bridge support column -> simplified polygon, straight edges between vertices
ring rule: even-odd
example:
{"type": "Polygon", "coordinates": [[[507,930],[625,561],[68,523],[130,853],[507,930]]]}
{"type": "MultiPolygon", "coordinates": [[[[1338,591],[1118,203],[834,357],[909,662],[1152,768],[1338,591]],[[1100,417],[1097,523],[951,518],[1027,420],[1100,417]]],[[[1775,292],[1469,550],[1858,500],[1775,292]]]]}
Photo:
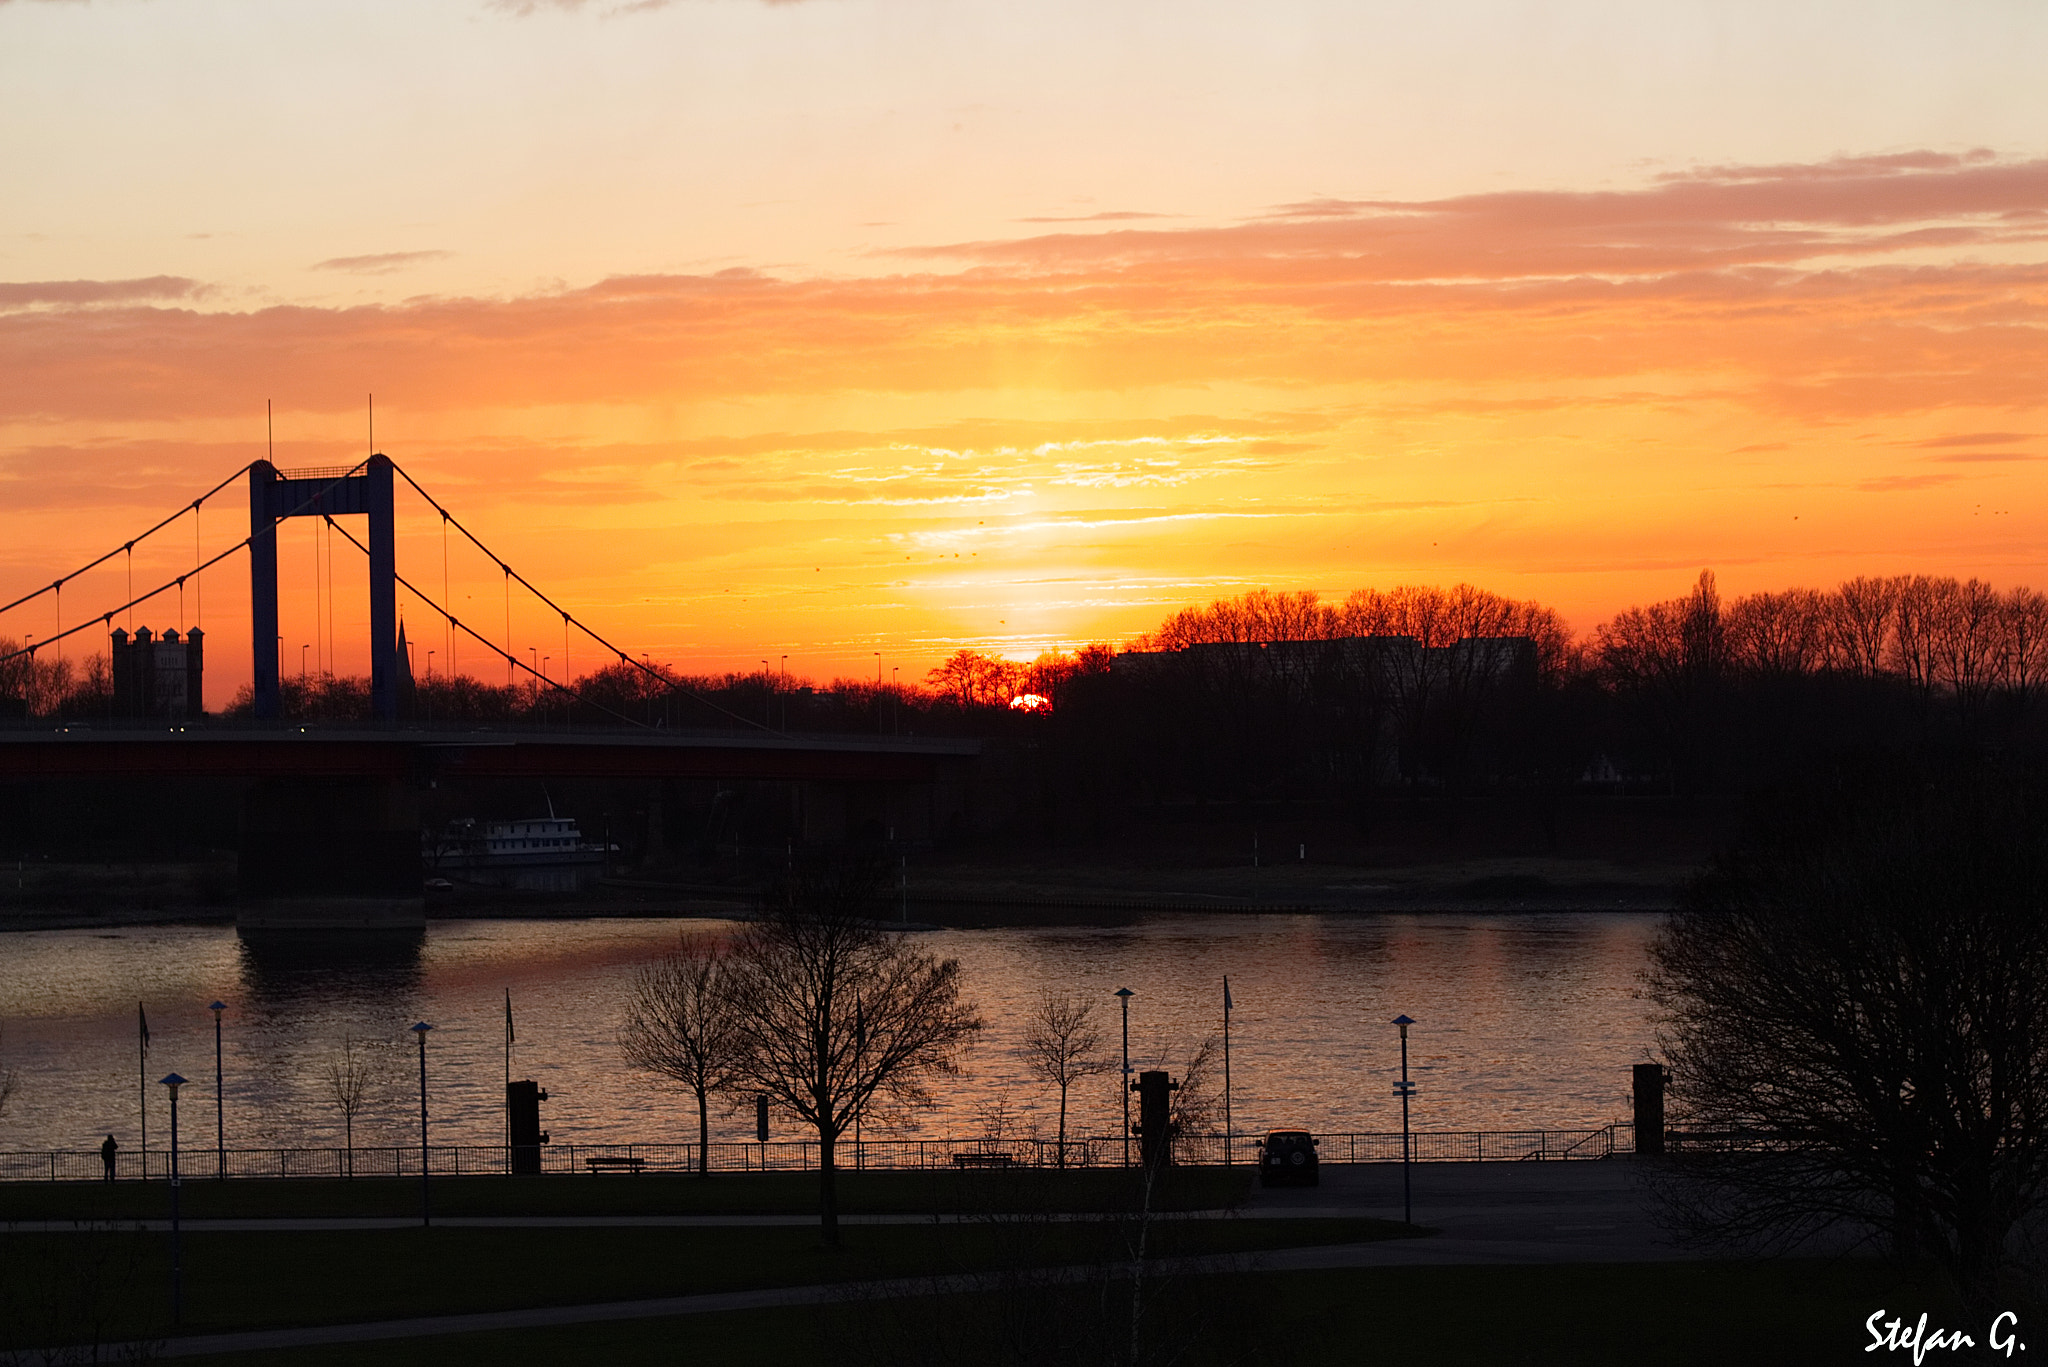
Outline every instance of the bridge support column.
{"type": "Polygon", "coordinates": [[[421,927],[425,922],[418,794],[412,783],[386,779],[267,779],[252,786],[244,800],[240,846],[240,927],[265,929],[354,930],[421,927]]]}
{"type": "Polygon", "coordinates": [[[373,454],[366,467],[369,563],[369,605],[371,644],[371,698],[373,715],[382,722],[395,723],[398,717],[398,680],[395,566],[395,527],[393,465],[387,457],[373,454]]]}
{"type": "Polygon", "coordinates": [[[255,462],[249,469],[250,526],[251,622],[253,653],[252,705],[255,718],[269,721],[280,715],[277,555],[276,469],[266,461],[255,462]]]}

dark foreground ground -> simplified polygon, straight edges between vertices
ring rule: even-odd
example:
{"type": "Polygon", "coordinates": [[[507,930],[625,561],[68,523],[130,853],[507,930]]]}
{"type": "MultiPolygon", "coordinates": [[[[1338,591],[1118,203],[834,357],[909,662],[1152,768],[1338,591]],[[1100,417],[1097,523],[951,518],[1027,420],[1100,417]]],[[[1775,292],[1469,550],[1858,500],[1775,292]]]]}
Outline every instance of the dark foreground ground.
{"type": "MultiPolygon", "coordinates": [[[[1911,1361],[1911,1352],[1865,1354],[1872,1311],[1963,1328],[1954,1306],[1927,1273],[1851,1256],[1783,1261],[1700,1260],[1667,1238],[1653,1217],[1636,1162],[1417,1165],[1412,1184],[1415,1226],[1402,1224],[1399,1166],[1331,1166],[1318,1189],[1258,1191],[1241,1171],[1186,1170],[1145,1198],[1123,1173],[866,1173],[843,1177],[848,1222],[830,1249],[803,1212],[816,1178],[798,1174],[461,1180],[436,1183],[437,1224],[421,1229],[414,1182],[187,1184],[182,1247],[184,1323],[169,1325],[170,1243],[157,1190],[28,1184],[0,1188],[0,1343],[13,1348],[143,1341],[152,1354],[220,1364],[466,1363],[1013,1364],[1173,1364],[1260,1367],[1337,1363],[1803,1363],[1911,1361]]],[[[2037,1311],[2015,1304],[2024,1340],[2037,1311]]]]}

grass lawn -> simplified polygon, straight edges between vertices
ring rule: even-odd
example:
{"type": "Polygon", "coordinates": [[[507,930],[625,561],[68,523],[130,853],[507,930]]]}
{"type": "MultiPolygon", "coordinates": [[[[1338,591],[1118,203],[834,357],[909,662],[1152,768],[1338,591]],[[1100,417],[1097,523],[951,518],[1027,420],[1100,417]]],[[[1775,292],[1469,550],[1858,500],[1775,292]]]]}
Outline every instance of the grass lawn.
{"type": "MultiPolygon", "coordinates": [[[[183,1242],[184,1331],[203,1332],[345,1322],[994,1269],[1083,1264],[1129,1256],[1118,1222],[994,1220],[974,1223],[847,1227],[839,1249],[827,1249],[814,1229],[789,1227],[461,1229],[188,1233],[183,1242]]],[[[0,1234],[0,1304],[13,1312],[0,1321],[0,1346],[27,1347],[79,1340],[145,1337],[168,1332],[169,1238],[161,1232],[0,1234]]],[[[1409,1227],[1372,1220],[1203,1220],[1154,1224],[1147,1245],[1154,1255],[1228,1253],[1300,1245],[1402,1237],[1409,1227]]]]}
{"type": "MultiPolygon", "coordinates": [[[[1805,1367],[1910,1360],[1911,1353],[1867,1355],[1863,1320],[1880,1306],[1911,1321],[1928,1309],[1931,1323],[1962,1325],[1952,1305],[1926,1280],[1877,1263],[1799,1260],[1768,1263],[1664,1263],[1559,1267],[1403,1268],[1194,1278],[1166,1292],[1145,1347],[1147,1360],[1201,1367],[1345,1367],[1349,1364],[1425,1364],[1444,1367],[1639,1367],[1644,1363],[1683,1367],[1805,1367]]],[[[879,1318],[877,1306],[809,1307],[457,1336],[191,1360],[198,1367],[268,1367],[271,1363],[323,1367],[374,1361],[382,1367],[510,1367],[531,1363],[650,1367],[684,1360],[743,1364],[747,1367],[882,1367],[1125,1361],[1078,1342],[1050,1355],[1016,1333],[1020,1317],[1000,1296],[944,1297],[879,1318]]],[[[1092,1326],[1126,1342],[1129,1294],[1112,1287],[1113,1314],[1092,1326]]],[[[2020,1337],[2033,1320],[2025,1306],[2020,1337]]]]}
{"type": "MultiPolygon", "coordinates": [[[[817,1173],[712,1173],[706,1176],[671,1173],[586,1175],[437,1177],[431,1183],[433,1213],[448,1216],[815,1213],[819,1204],[817,1173]]],[[[1068,1170],[839,1172],[838,1185],[842,1213],[929,1213],[937,1211],[991,1210],[1090,1212],[1128,1209],[1134,1196],[1134,1173],[1123,1169],[1068,1170]]],[[[232,1180],[186,1179],[181,1188],[182,1212],[189,1218],[416,1216],[420,1208],[420,1183],[415,1179],[232,1180]]],[[[152,1183],[0,1183],[0,1221],[168,1218],[169,1185],[152,1183]]],[[[1153,1207],[1164,1211],[1232,1207],[1251,1189],[1251,1168],[1170,1169],[1154,1193],[1153,1207]]]]}

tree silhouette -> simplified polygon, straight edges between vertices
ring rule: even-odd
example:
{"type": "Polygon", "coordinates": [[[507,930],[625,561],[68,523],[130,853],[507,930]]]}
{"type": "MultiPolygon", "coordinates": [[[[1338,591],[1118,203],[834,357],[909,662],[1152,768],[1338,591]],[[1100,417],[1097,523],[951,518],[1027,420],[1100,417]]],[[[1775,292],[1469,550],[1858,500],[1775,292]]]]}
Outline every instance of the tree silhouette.
{"type": "Polygon", "coordinates": [[[1737,1137],[1721,1146],[1679,1150],[1666,1191],[1673,1211],[1694,1234],[1725,1240],[1794,1244],[1828,1229],[1888,1236],[1898,1254],[1934,1258],[1976,1309],[1990,1306],[2011,1232],[2048,1195],[2048,799],[2039,780],[1981,769],[1926,778],[1850,774],[1799,804],[1767,812],[1748,841],[1714,862],[1655,945],[1648,991],[1665,1013],[1663,1039],[1680,1127],[1737,1137]]]}
{"type": "Polygon", "coordinates": [[[698,1169],[708,1175],[708,1110],[711,1095],[730,1090],[738,1075],[744,1044],[733,997],[734,968],[723,938],[702,933],[685,936],[673,950],[638,972],[619,1041],[630,1065],[666,1077],[688,1089],[697,1103],[699,1126],[698,1169]]]}
{"type": "Polygon", "coordinates": [[[835,1148],[840,1137],[879,1100],[912,1105],[927,1100],[930,1080],[958,1072],[958,1055],[983,1026],[977,1011],[961,996],[960,966],[916,949],[907,936],[880,927],[887,868],[877,859],[852,856],[800,865],[767,895],[762,916],[739,933],[731,952],[732,1000],[743,1047],[733,1072],[738,1083],[766,1096],[815,1131],[819,1145],[821,1228],[827,1244],[838,1243],[835,1148]]]}
{"type": "Polygon", "coordinates": [[[1096,1002],[1077,999],[1072,993],[1043,989],[1026,1026],[1021,1054],[1031,1073],[1059,1090],[1059,1114],[1056,1151],[1058,1167],[1066,1167],[1066,1141],[1069,1089],[1075,1082],[1116,1071],[1117,1063],[1102,1052],[1103,1034],[1094,1017],[1096,1002]]]}

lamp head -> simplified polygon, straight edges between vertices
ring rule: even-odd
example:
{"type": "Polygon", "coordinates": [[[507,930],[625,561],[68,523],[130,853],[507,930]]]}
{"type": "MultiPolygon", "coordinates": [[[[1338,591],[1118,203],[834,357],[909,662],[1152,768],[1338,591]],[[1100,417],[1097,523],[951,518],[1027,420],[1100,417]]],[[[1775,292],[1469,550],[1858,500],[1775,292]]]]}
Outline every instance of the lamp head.
{"type": "Polygon", "coordinates": [[[419,1022],[408,1028],[423,1040],[425,1033],[435,1028],[430,1024],[423,1022],[419,1022]]]}
{"type": "Polygon", "coordinates": [[[226,1008],[226,1003],[216,1000],[207,1008],[215,1014],[218,1021],[220,1015],[226,1008]]]}
{"type": "Polygon", "coordinates": [[[1135,994],[1132,990],[1125,987],[1121,987],[1113,994],[1126,1001],[1135,994]]]}
{"type": "Polygon", "coordinates": [[[187,1080],[174,1072],[166,1076],[160,1080],[161,1084],[167,1087],[174,1101],[179,1087],[185,1084],[187,1080]]]}
{"type": "Polygon", "coordinates": [[[1391,1022],[1397,1026],[1404,1040],[1410,1025],[1416,1023],[1404,1013],[1396,1018],[1391,1022]]]}

